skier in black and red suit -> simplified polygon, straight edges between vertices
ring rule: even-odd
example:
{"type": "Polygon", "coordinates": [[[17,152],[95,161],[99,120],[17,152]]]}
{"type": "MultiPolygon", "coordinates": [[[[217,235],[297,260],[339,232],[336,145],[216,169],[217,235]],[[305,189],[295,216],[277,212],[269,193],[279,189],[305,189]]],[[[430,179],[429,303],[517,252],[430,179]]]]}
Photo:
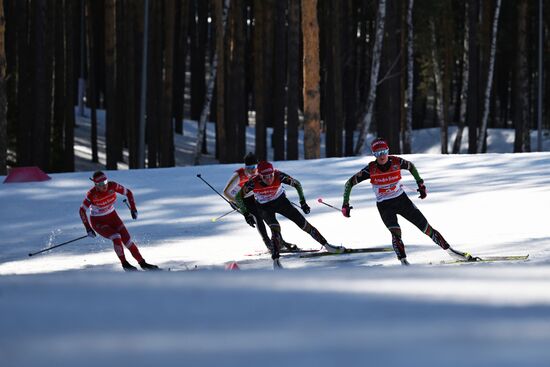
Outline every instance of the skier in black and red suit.
{"type": "Polygon", "coordinates": [[[132,266],[126,259],[124,253],[123,245],[129,250],[132,255],[138,262],[141,268],[145,270],[158,270],[159,268],[155,265],[149,264],[144,260],[137,247],[116,211],[114,207],[117,194],[125,195],[128,199],[131,211],[132,218],[136,220],[138,214],[132,192],[121,185],[113,181],[108,181],[107,176],[101,171],[96,171],[91,179],[94,183],[94,187],[88,191],[79,211],[80,216],[89,237],[96,237],[95,231],[105,238],[112,240],[114,245],[114,249],[125,271],[136,271],[136,267],[132,266]],[[88,220],[87,213],[87,208],[91,208],[90,218],[91,226],[88,220]]]}
{"type": "MultiPolygon", "coordinates": [[[[244,166],[236,170],[229,180],[224,189],[223,194],[230,202],[232,208],[238,210],[238,206],[235,197],[245,183],[253,176],[257,174],[257,158],[253,153],[249,152],[244,158],[244,166]]],[[[272,243],[268,235],[264,221],[259,214],[257,209],[257,205],[254,197],[253,192],[249,192],[244,198],[245,204],[249,213],[254,216],[256,225],[255,226],[261,236],[264,243],[270,252],[272,249],[272,243]]],[[[281,236],[281,245],[291,251],[296,251],[300,249],[295,244],[287,243],[281,236]]]]}
{"type": "Polygon", "coordinates": [[[254,217],[250,215],[243,199],[248,193],[253,192],[258,205],[258,211],[260,215],[270,227],[272,234],[271,240],[273,244],[272,256],[274,268],[281,268],[279,257],[279,252],[281,245],[280,225],[275,216],[277,212],[292,221],[305,232],[310,234],[315,240],[325,247],[328,252],[339,253],[346,251],[344,247],[330,245],[320,232],[307,221],[290,202],[287,198],[282,184],[290,185],[296,189],[299,196],[301,209],[306,214],[310,213],[310,208],[306,202],[301,185],[298,181],[285,173],[274,169],[272,164],[266,161],[261,161],[258,165],[257,169],[258,175],[252,177],[241,189],[236,196],[236,201],[245,217],[246,221],[251,225],[255,224],[254,217]]]}
{"type": "Polygon", "coordinates": [[[376,197],[377,205],[382,220],[392,235],[392,244],[397,257],[403,265],[409,265],[406,256],[404,245],[401,238],[401,230],[398,222],[397,213],[412,223],[443,249],[452,257],[458,260],[473,260],[470,254],[458,251],[452,248],[440,233],[432,227],[424,216],[408,197],[401,184],[401,170],[406,169],[412,174],[416,181],[420,199],[426,198],[427,192],[423,181],[413,163],[399,157],[389,155],[389,147],[385,139],[377,138],[371,143],[371,151],[377,160],[371,162],[346,182],[343,199],[342,212],[345,217],[350,217],[350,212],[352,208],[349,204],[349,200],[352,187],[361,182],[370,179],[376,197]]]}

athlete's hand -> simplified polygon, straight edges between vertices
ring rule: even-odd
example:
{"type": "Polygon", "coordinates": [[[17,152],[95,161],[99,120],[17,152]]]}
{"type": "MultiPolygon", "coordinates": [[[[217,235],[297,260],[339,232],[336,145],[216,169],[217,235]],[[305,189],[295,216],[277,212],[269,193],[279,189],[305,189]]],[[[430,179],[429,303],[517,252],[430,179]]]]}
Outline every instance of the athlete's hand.
{"type": "Polygon", "coordinates": [[[245,219],[248,224],[252,227],[255,227],[255,221],[254,216],[249,213],[245,215],[245,219]]]}
{"type": "Polygon", "coordinates": [[[422,183],[420,183],[419,182],[417,191],[418,191],[420,195],[419,196],[420,199],[423,199],[427,197],[427,193],[425,185],[422,183]]]}
{"type": "Polygon", "coordinates": [[[137,220],[138,216],[138,214],[137,210],[131,210],[131,215],[134,220],[137,220]]]}
{"type": "Polygon", "coordinates": [[[309,214],[310,212],[310,208],[307,204],[305,200],[301,200],[303,201],[300,201],[301,208],[302,210],[305,214],[309,214]]]}
{"type": "Polygon", "coordinates": [[[90,228],[88,230],[87,228],[87,233],[88,237],[95,238],[97,236],[94,230],[90,228]]]}
{"type": "Polygon", "coordinates": [[[349,206],[349,204],[348,203],[344,203],[342,206],[342,213],[344,217],[350,217],[350,215],[351,209],[354,207],[349,206]]]}

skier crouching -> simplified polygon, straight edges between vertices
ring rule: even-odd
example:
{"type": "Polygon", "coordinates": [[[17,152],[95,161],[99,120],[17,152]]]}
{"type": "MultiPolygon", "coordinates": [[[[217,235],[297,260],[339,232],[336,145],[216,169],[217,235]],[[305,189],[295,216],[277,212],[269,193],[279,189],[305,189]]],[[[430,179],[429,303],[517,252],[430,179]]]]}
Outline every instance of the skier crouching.
{"type": "Polygon", "coordinates": [[[113,241],[114,249],[125,271],[136,271],[136,267],[132,266],[126,259],[124,253],[123,245],[128,248],[133,257],[137,260],[141,268],[145,270],[156,270],[160,269],[156,265],[148,264],[143,258],[122,221],[119,217],[114,207],[116,200],[117,193],[127,197],[130,207],[132,218],[136,220],[138,214],[132,192],[121,185],[113,181],[108,181],[107,176],[101,171],[96,171],[91,179],[94,183],[94,187],[88,191],[84,200],[79,210],[80,217],[85,227],[89,237],[96,237],[95,230],[103,237],[113,241]],[[88,220],[87,211],[90,207],[90,216],[91,226],[88,220]]]}
{"type": "Polygon", "coordinates": [[[422,213],[412,202],[404,191],[401,182],[401,170],[406,169],[412,174],[418,185],[419,198],[424,199],[427,195],[426,188],[423,181],[413,163],[399,157],[389,155],[389,146],[382,138],[376,138],[371,145],[371,150],[376,160],[371,162],[346,182],[343,198],[342,212],[345,217],[350,217],[350,212],[352,208],[349,204],[350,194],[353,186],[369,178],[376,196],[377,206],[382,220],[392,235],[392,244],[397,257],[403,265],[409,265],[406,256],[404,245],[401,238],[401,230],[398,222],[397,213],[412,223],[455,259],[460,260],[473,260],[470,254],[458,251],[452,248],[439,232],[432,227],[422,213]]]}
{"type": "Polygon", "coordinates": [[[248,193],[253,192],[258,206],[258,211],[260,215],[270,227],[272,235],[271,240],[273,244],[272,256],[274,269],[282,267],[279,260],[279,253],[281,246],[281,242],[280,225],[276,218],[276,213],[279,213],[292,221],[305,232],[309,234],[318,242],[325,247],[328,252],[339,253],[345,251],[345,247],[330,245],[320,232],[307,221],[290,202],[287,198],[282,184],[290,185],[297,190],[300,200],[300,204],[302,211],[306,214],[310,213],[310,208],[306,202],[301,185],[298,181],[285,173],[274,169],[272,164],[266,161],[261,161],[257,167],[258,175],[252,177],[241,189],[236,196],[236,201],[245,217],[246,221],[251,225],[255,224],[254,217],[249,213],[245,204],[244,199],[248,193]]]}

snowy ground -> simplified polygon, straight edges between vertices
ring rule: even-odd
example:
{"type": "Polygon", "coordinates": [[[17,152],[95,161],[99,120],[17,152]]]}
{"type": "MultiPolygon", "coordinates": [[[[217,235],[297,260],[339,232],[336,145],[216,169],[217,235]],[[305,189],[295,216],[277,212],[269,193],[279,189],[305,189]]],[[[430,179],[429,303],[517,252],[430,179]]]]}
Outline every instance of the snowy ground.
{"type": "MultiPolygon", "coordinates": [[[[199,173],[220,191],[236,165],[212,165],[163,169],[107,172],[110,178],[134,190],[140,217],[134,222],[120,199],[116,207],[148,262],[182,271],[130,274],[122,272],[109,241],[89,238],[29,258],[26,254],[86,234],[78,216],[78,208],[90,184],[88,172],[56,174],[47,182],[0,185],[0,362],[2,366],[106,366],[112,365],[257,366],[550,366],[550,236],[547,213],[550,202],[550,153],[441,156],[432,154],[409,155],[428,185],[428,199],[421,201],[413,191],[410,195],[435,228],[439,229],[454,247],[479,255],[531,254],[529,262],[452,265],[428,265],[448,256],[408,222],[401,221],[409,260],[415,266],[401,267],[392,253],[344,255],[305,260],[292,255],[283,258],[284,271],[273,272],[268,255],[253,255],[263,247],[258,234],[236,213],[215,222],[210,221],[231,208],[195,176],[199,173]],[[223,270],[230,261],[237,261],[241,271],[223,270]]],[[[300,179],[312,211],[307,217],[331,243],[354,247],[389,246],[391,238],[379,218],[370,186],[366,181],[353,189],[351,219],[315,201],[319,198],[340,207],[344,182],[371,159],[367,156],[277,163],[276,167],[300,179]]],[[[287,220],[281,220],[284,238],[305,247],[318,248],[315,242],[287,220]]],[[[405,172],[403,183],[414,191],[413,177],[405,172]]],[[[289,187],[288,197],[297,202],[296,191],[289,187]]]]}
{"type": "MultiPolygon", "coordinates": [[[[550,202],[550,139],[545,135],[544,153],[512,154],[512,130],[490,130],[488,155],[439,155],[438,129],[415,131],[412,159],[428,186],[428,199],[417,200],[413,178],[406,172],[403,178],[410,195],[435,228],[439,229],[454,247],[479,255],[530,254],[528,262],[451,265],[433,265],[448,256],[408,222],[400,221],[411,267],[401,267],[392,253],[355,254],[306,259],[287,254],[282,260],[285,271],[273,272],[269,256],[260,254],[264,247],[257,233],[236,213],[215,222],[211,221],[231,208],[196,177],[198,173],[220,191],[237,165],[216,165],[212,154],[203,158],[204,166],[163,169],[107,172],[110,178],[134,190],[140,218],[134,222],[119,198],[118,211],[148,261],[175,271],[131,274],[122,272],[109,240],[87,238],[33,257],[26,255],[85,234],[78,215],[78,208],[90,184],[90,172],[103,166],[89,163],[89,120],[79,118],[76,138],[77,173],[55,174],[49,182],[0,185],[0,366],[216,366],[472,366],[550,366],[550,236],[547,213],[550,202]],[[240,271],[224,270],[230,262],[237,262],[240,271]]],[[[331,243],[354,247],[390,246],[390,237],[379,217],[369,183],[365,182],[353,189],[351,219],[315,201],[320,197],[339,208],[345,181],[371,159],[363,157],[275,163],[278,168],[300,179],[312,211],[307,217],[331,243]]],[[[191,163],[197,123],[186,122],[184,136],[176,136],[176,160],[179,167],[191,163]]],[[[320,247],[290,221],[281,219],[284,238],[307,248],[320,247]]],[[[208,144],[213,153],[214,135],[209,124],[208,144]]],[[[286,191],[291,201],[298,202],[296,192],[291,187],[286,191]]],[[[248,130],[249,150],[253,150],[253,129],[248,130]]],[[[104,143],[100,140],[100,162],[105,162],[104,143]]],[[[450,129],[451,143],[457,129],[450,129]]]]}

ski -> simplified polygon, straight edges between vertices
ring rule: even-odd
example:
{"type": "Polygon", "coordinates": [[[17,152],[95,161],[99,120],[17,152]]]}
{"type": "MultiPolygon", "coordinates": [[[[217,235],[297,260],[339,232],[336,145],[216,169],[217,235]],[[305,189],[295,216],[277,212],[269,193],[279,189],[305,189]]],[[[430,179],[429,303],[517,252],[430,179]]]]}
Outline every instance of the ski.
{"type": "Polygon", "coordinates": [[[472,260],[443,260],[439,262],[431,262],[430,265],[447,264],[460,264],[475,263],[488,262],[511,261],[524,261],[528,260],[529,254],[525,255],[500,256],[473,257],[472,260]]]}
{"type": "Polygon", "coordinates": [[[325,251],[321,252],[309,253],[301,255],[300,254],[300,258],[309,258],[325,256],[338,255],[352,254],[359,253],[363,253],[386,252],[392,252],[394,248],[390,247],[373,247],[371,248],[347,248],[344,252],[340,253],[333,253],[325,251]]]}
{"type": "MultiPolygon", "coordinates": [[[[283,255],[290,254],[300,254],[311,253],[315,253],[321,251],[318,249],[299,249],[295,250],[284,249],[280,250],[279,254],[283,255]]],[[[272,254],[268,251],[261,251],[261,250],[254,253],[250,253],[245,255],[246,256],[257,256],[266,255],[270,255],[272,254]]]]}

